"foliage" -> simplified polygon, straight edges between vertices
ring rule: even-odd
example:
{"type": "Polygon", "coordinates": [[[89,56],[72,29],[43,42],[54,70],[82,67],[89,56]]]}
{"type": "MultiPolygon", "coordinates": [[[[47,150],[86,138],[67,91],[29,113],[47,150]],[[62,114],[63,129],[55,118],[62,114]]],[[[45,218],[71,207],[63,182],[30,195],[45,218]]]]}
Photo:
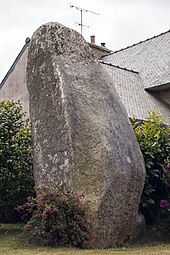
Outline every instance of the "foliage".
{"type": "Polygon", "coordinates": [[[170,145],[170,131],[169,127],[163,124],[162,117],[155,112],[150,110],[147,121],[139,122],[132,120],[133,127],[142,152],[144,157],[145,164],[146,170],[146,178],[144,187],[143,192],[141,197],[140,208],[143,212],[148,213],[148,215],[145,215],[150,224],[157,218],[160,211],[160,200],[169,200],[170,198],[169,194],[170,190],[169,173],[169,165],[170,145]]]}
{"type": "Polygon", "coordinates": [[[62,188],[58,188],[56,192],[54,189],[41,188],[38,192],[38,197],[34,199],[29,199],[29,202],[22,207],[20,207],[20,210],[25,209],[30,213],[34,210],[33,215],[29,222],[26,225],[23,232],[23,240],[29,243],[38,245],[47,246],[61,246],[63,245],[68,246],[83,247],[84,243],[88,240],[93,239],[92,234],[92,228],[91,217],[89,213],[87,205],[83,201],[83,195],[77,195],[70,191],[66,191],[62,188]]]}
{"type": "Polygon", "coordinates": [[[8,101],[4,100],[6,101],[0,102],[0,221],[10,222],[17,221],[18,214],[15,211],[15,207],[19,206],[25,202],[28,195],[29,196],[34,195],[34,182],[32,170],[32,150],[31,133],[29,120],[25,118],[25,115],[22,111],[22,107],[20,102],[8,101]]]}

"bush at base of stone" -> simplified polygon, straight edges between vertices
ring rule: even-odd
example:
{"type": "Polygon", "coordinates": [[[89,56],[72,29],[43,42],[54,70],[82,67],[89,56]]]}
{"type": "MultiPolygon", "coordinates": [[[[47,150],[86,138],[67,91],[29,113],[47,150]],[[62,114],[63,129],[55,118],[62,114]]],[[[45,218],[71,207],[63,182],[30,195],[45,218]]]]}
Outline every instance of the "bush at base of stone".
{"type": "Polygon", "coordinates": [[[72,192],[66,191],[60,188],[56,191],[45,188],[43,188],[38,191],[38,197],[29,201],[24,208],[25,211],[26,207],[30,213],[30,210],[34,210],[32,217],[26,225],[22,234],[22,240],[30,244],[36,245],[47,246],[71,246],[83,248],[85,242],[93,239],[92,223],[91,221],[92,219],[89,213],[88,207],[83,201],[83,195],[77,195],[72,192]]]}

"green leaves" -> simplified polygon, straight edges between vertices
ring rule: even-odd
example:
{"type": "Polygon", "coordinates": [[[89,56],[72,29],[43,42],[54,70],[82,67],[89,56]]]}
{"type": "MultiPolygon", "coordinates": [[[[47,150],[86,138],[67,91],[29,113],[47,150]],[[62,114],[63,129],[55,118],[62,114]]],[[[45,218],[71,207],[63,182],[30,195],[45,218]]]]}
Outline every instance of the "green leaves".
{"type": "Polygon", "coordinates": [[[132,125],[144,157],[145,164],[146,170],[146,180],[141,199],[141,207],[148,207],[154,203],[156,207],[159,204],[161,197],[165,198],[169,198],[169,188],[167,179],[167,175],[165,170],[167,161],[170,155],[170,128],[163,124],[163,118],[156,113],[158,112],[150,111],[147,119],[146,117],[146,121],[136,122],[134,118],[132,121],[132,125]]]}
{"type": "Polygon", "coordinates": [[[25,115],[22,111],[22,107],[20,102],[8,101],[6,100],[0,103],[0,184],[0,221],[6,221],[6,215],[8,215],[8,220],[11,221],[13,217],[15,207],[16,207],[26,201],[26,197],[34,194],[34,180],[29,174],[32,170],[32,144],[30,124],[29,119],[26,119],[25,115]]]}
{"type": "Polygon", "coordinates": [[[23,240],[30,244],[45,246],[73,246],[82,248],[86,241],[93,240],[93,225],[94,217],[90,213],[88,205],[83,200],[85,195],[81,194],[76,194],[73,192],[67,190],[60,187],[56,187],[55,189],[51,189],[43,188],[38,191],[39,196],[34,199],[29,198],[29,201],[18,209],[33,213],[33,215],[25,227],[22,236],[23,240]]]}

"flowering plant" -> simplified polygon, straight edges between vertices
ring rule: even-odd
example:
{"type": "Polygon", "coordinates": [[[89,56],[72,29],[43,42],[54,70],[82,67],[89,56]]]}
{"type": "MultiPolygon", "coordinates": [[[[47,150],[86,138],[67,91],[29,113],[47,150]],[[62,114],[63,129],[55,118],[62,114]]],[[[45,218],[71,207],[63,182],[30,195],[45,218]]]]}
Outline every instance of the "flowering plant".
{"type": "Polygon", "coordinates": [[[167,217],[168,217],[168,215],[170,212],[170,200],[162,199],[164,200],[160,200],[161,214],[162,216],[167,217]]]}
{"type": "Polygon", "coordinates": [[[166,165],[165,168],[166,177],[169,187],[170,185],[170,160],[168,160],[166,165]]]}
{"type": "Polygon", "coordinates": [[[170,163],[169,159],[168,159],[165,165],[165,175],[164,182],[166,183],[166,187],[167,193],[166,199],[164,199],[160,200],[161,214],[162,216],[167,217],[170,215],[170,163]]]}
{"type": "Polygon", "coordinates": [[[169,207],[170,204],[168,200],[161,200],[160,202],[160,206],[163,208],[165,208],[169,207]]]}
{"type": "Polygon", "coordinates": [[[24,211],[27,207],[27,209],[30,214],[33,210],[33,216],[26,225],[23,232],[22,237],[24,240],[31,244],[36,244],[46,246],[68,246],[83,247],[85,242],[93,239],[93,234],[92,219],[89,213],[89,209],[87,205],[83,202],[84,194],[79,195],[69,191],[67,191],[59,187],[57,191],[52,189],[43,188],[38,191],[38,197],[34,199],[30,199],[28,203],[25,206],[24,211]]]}

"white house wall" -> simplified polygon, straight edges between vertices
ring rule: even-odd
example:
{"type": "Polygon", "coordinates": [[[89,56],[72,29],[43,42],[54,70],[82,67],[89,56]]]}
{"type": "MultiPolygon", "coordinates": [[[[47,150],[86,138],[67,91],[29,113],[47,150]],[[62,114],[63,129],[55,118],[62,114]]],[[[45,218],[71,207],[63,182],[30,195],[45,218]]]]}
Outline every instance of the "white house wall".
{"type": "Polygon", "coordinates": [[[28,116],[29,114],[29,97],[26,82],[26,73],[27,59],[28,49],[27,47],[15,66],[14,70],[12,71],[3,85],[0,91],[0,101],[7,100],[9,99],[10,100],[12,99],[16,101],[19,100],[21,101],[23,108],[23,110],[27,112],[28,116]]]}

